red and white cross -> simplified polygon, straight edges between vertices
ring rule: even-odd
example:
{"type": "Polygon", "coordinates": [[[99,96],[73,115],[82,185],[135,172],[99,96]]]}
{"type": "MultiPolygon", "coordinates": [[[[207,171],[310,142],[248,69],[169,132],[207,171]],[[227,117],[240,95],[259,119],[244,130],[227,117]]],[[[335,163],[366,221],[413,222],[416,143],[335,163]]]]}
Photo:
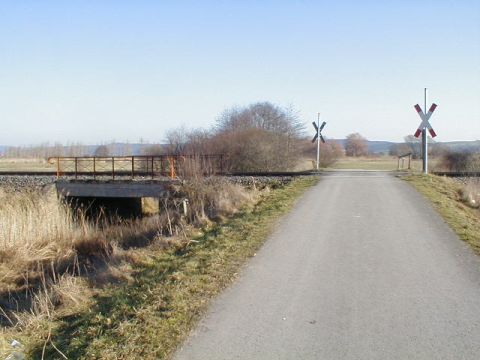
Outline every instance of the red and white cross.
{"type": "Polygon", "coordinates": [[[432,114],[437,106],[434,102],[427,113],[428,114],[424,114],[424,113],[419,105],[415,105],[415,108],[419,115],[422,120],[421,124],[420,125],[414,135],[414,136],[418,138],[421,134],[423,129],[426,128],[428,129],[432,137],[432,138],[437,136],[431,125],[429,122],[429,120],[432,114]]]}

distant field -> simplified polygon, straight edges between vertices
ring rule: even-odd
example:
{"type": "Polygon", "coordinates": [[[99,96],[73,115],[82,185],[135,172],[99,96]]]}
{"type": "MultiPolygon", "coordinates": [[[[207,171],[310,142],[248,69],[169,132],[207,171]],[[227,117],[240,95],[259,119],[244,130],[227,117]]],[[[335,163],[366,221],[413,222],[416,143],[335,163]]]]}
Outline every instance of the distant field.
{"type": "MultiPolygon", "coordinates": [[[[381,156],[377,157],[360,157],[356,158],[350,157],[344,157],[340,159],[334,164],[326,169],[352,169],[375,170],[397,170],[398,161],[396,157],[386,156],[381,156]]],[[[54,164],[50,164],[44,159],[26,159],[17,158],[13,159],[0,159],[0,171],[50,171],[54,172],[56,169],[54,164]]],[[[315,167],[315,162],[313,159],[303,158],[297,165],[295,169],[297,171],[313,170],[315,167]]],[[[420,171],[422,167],[421,160],[411,160],[411,168],[415,171],[420,171]]],[[[438,162],[438,159],[429,159],[429,167],[432,171],[438,162]]],[[[403,169],[408,168],[408,159],[404,159],[403,169]]]]}
{"type": "Polygon", "coordinates": [[[55,166],[49,163],[44,159],[32,159],[9,158],[5,159],[0,159],[0,171],[55,171],[55,166]]]}
{"type": "MultiPolygon", "coordinates": [[[[379,157],[360,157],[356,158],[350,157],[345,157],[340,159],[334,164],[329,169],[352,169],[375,170],[397,170],[398,164],[398,160],[396,157],[386,156],[379,157]]],[[[422,167],[422,162],[418,159],[412,160],[411,161],[411,169],[415,171],[420,171],[422,167]]],[[[429,166],[432,170],[435,165],[436,165],[437,159],[430,159],[429,166]]],[[[408,159],[405,159],[403,165],[403,169],[408,169],[408,159]]]]}

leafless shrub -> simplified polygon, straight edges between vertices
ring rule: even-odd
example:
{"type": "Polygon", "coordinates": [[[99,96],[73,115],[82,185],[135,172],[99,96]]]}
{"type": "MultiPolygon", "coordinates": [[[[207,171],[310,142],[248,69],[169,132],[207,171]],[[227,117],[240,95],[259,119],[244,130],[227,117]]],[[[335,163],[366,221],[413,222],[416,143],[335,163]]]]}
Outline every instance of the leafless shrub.
{"type": "Polygon", "coordinates": [[[355,157],[364,156],[368,155],[368,149],[367,140],[363,136],[358,133],[353,133],[346,137],[345,149],[345,153],[347,156],[351,156],[355,157]]]}
{"type": "Polygon", "coordinates": [[[242,206],[254,202],[258,194],[255,190],[247,191],[240,185],[231,183],[225,180],[214,178],[191,178],[179,190],[177,197],[188,200],[188,207],[187,216],[188,222],[197,225],[203,225],[213,220],[218,220],[229,216],[237,212],[242,206]]]}
{"type": "Polygon", "coordinates": [[[480,171],[480,154],[476,153],[467,152],[449,151],[443,155],[439,166],[447,171],[460,172],[480,171]]]}
{"type": "Polygon", "coordinates": [[[266,102],[253,104],[244,108],[234,108],[227,110],[219,117],[212,140],[221,153],[226,154],[230,171],[265,171],[286,170],[294,168],[301,154],[299,146],[303,130],[303,126],[299,121],[295,113],[288,109],[282,109],[270,103],[266,102]]]}
{"type": "Polygon", "coordinates": [[[189,131],[183,128],[170,131],[167,136],[171,153],[200,155],[207,154],[224,154],[224,170],[235,171],[264,171],[285,170],[294,168],[301,154],[300,143],[303,127],[294,112],[288,109],[283,109],[270,103],[266,102],[253,104],[242,108],[235,107],[224,111],[218,119],[215,128],[209,131],[200,129],[189,131]]]}
{"type": "MultiPolygon", "coordinates": [[[[326,167],[330,166],[335,163],[338,159],[342,157],[344,152],[342,146],[336,141],[327,139],[325,143],[321,142],[320,145],[320,167],[326,167]]],[[[310,139],[305,139],[302,143],[302,150],[303,156],[307,157],[311,159],[316,159],[317,145],[316,143],[313,144],[310,139]]],[[[314,166],[315,161],[311,162],[314,166]]]]}

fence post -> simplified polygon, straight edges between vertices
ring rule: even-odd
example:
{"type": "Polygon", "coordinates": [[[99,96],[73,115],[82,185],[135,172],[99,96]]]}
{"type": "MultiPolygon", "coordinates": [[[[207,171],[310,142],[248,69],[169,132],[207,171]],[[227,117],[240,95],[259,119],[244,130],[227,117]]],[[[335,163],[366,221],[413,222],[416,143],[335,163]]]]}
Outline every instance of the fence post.
{"type": "Polygon", "coordinates": [[[93,160],[93,178],[95,181],[96,177],[96,158],[94,155],[93,160]]]}

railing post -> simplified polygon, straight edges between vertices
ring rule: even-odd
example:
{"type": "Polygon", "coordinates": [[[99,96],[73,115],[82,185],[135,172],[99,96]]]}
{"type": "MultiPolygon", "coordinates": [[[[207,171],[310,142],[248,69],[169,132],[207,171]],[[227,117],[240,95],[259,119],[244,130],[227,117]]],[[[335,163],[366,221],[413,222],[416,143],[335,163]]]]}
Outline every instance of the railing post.
{"type": "Polygon", "coordinates": [[[94,155],[93,160],[93,178],[95,181],[96,177],[96,158],[94,155]]]}
{"type": "Polygon", "coordinates": [[[132,156],[131,159],[132,163],[131,164],[131,177],[133,181],[135,175],[134,160],[134,156],[132,156]]]}
{"type": "Polygon", "coordinates": [[[170,157],[170,178],[173,179],[175,178],[175,159],[172,157],[170,157]]]}
{"type": "Polygon", "coordinates": [[[57,180],[60,176],[60,157],[57,157],[57,180]]]}
{"type": "Polygon", "coordinates": [[[152,155],[151,160],[151,178],[154,179],[154,158],[152,155]]]}
{"type": "Polygon", "coordinates": [[[76,157],[74,158],[75,162],[75,178],[77,181],[78,177],[78,158],[76,157]]]}
{"type": "Polygon", "coordinates": [[[112,157],[112,180],[115,180],[115,159],[116,158],[112,157]]]}

